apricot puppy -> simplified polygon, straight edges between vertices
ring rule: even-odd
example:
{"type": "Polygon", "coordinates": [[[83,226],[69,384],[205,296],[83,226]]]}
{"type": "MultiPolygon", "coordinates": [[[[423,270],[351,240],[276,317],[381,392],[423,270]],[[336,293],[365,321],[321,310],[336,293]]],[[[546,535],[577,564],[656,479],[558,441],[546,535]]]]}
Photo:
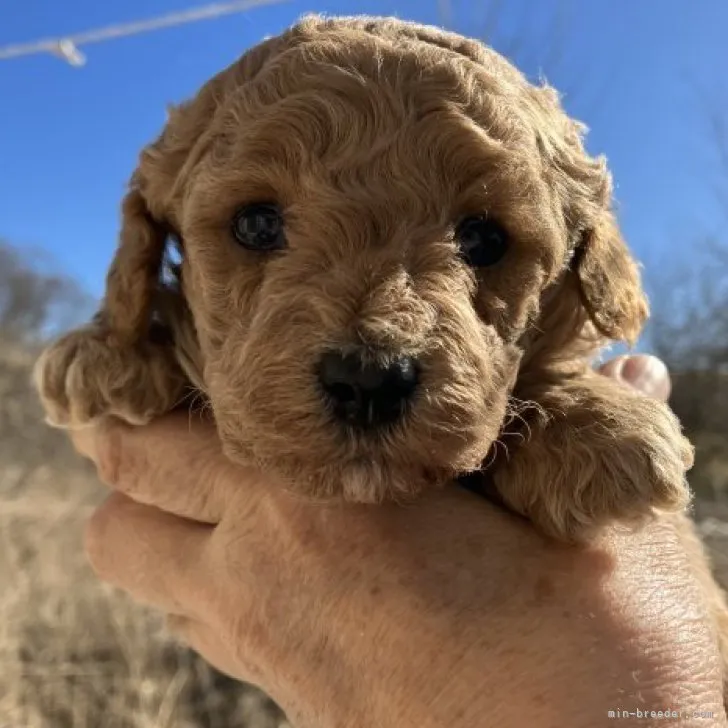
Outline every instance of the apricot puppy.
{"type": "Polygon", "coordinates": [[[51,424],[78,428],[109,414],[140,424],[190,400],[209,404],[229,458],[262,466],[307,495],[367,502],[408,498],[468,473],[482,472],[506,504],[555,538],[580,542],[609,521],[638,522],[657,511],[681,511],[690,500],[684,474],[693,453],[668,407],[591,373],[591,358],[609,340],[635,341],[648,313],[637,268],[620,235],[612,208],[611,181],[603,159],[589,156],[582,145],[584,127],[565,115],[552,88],[532,86],[507,60],[477,42],[432,28],[390,19],[307,17],[287,31],[256,46],[206,84],[195,98],[173,110],[160,137],[143,150],[123,205],[123,224],[102,307],[92,323],[55,341],[38,362],[35,378],[51,424]],[[180,258],[161,275],[171,247],[180,258]]]}

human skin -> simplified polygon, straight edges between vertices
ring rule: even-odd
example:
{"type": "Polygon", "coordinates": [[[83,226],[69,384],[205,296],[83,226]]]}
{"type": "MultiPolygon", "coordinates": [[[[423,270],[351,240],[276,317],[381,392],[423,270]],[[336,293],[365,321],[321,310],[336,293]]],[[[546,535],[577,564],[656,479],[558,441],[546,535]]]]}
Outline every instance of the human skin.
{"type": "MultiPolygon", "coordinates": [[[[223,456],[212,423],[176,414],[139,429],[111,423],[73,433],[77,450],[94,461],[100,476],[114,491],[89,521],[86,550],[98,576],[169,615],[170,628],[221,671],[260,686],[284,708],[295,728],[488,726],[588,728],[615,724],[608,711],[682,711],[682,721],[655,716],[639,721],[639,725],[725,725],[719,659],[704,600],[685,551],[681,519],[663,518],[639,531],[611,530],[585,549],[547,542],[524,521],[457,487],[428,495],[408,507],[308,503],[294,497],[263,473],[234,466],[223,456]],[[692,718],[693,710],[713,714],[713,718],[692,718]]],[[[614,359],[603,367],[604,374],[632,381],[648,395],[666,398],[670,379],[658,360],[639,357],[614,359]]]]}

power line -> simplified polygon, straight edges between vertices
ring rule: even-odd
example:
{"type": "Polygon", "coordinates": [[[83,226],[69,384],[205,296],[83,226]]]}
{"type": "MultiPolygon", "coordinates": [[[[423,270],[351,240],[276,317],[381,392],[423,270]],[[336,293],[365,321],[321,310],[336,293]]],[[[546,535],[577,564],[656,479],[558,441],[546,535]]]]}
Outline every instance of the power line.
{"type": "Polygon", "coordinates": [[[0,61],[38,53],[49,53],[61,57],[72,65],[81,66],[85,64],[85,57],[78,48],[80,46],[152,31],[174,26],[223,16],[241,12],[258,7],[278,4],[288,0],[239,0],[231,2],[217,3],[199,7],[146,20],[114,25],[63,37],[39,40],[34,42],[0,47],[0,61]]]}

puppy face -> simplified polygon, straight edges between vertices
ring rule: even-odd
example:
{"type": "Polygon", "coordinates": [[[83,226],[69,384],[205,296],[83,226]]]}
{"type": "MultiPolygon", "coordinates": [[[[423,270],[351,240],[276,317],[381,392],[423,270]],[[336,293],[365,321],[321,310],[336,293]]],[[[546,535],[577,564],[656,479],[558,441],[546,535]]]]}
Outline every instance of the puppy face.
{"type": "MultiPolygon", "coordinates": [[[[182,288],[196,328],[204,384],[226,451],[233,459],[261,464],[312,495],[344,494],[349,500],[372,501],[402,497],[480,466],[502,427],[526,347],[548,299],[553,310],[554,291],[569,288],[569,265],[578,244],[594,234],[598,206],[608,197],[608,181],[599,163],[584,156],[576,128],[556,108],[553,96],[532,87],[500,57],[474,43],[430,29],[389,21],[326,21],[312,17],[214,79],[195,101],[173,114],[163,138],[143,155],[139,183],[154,218],[173,228],[183,243],[182,288]],[[570,178],[571,153],[583,155],[580,180],[570,178]]],[[[604,319],[618,326],[619,312],[604,319]]]]}

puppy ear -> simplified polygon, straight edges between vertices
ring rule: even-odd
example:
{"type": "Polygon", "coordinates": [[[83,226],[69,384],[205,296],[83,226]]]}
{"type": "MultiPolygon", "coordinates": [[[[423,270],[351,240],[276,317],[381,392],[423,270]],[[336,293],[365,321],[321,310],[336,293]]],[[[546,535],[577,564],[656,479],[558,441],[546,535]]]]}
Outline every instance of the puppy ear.
{"type": "Polygon", "coordinates": [[[121,344],[133,344],[145,338],[149,333],[153,302],[157,288],[167,239],[167,229],[153,218],[141,191],[133,177],[130,189],[122,202],[122,224],[119,243],[106,279],[106,293],[101,313],[101,317],[111,336],[121,344]]]}
{"type": "Polygon", "coordinates": [[[604,211],[592,227],[583,234],[572,261],[572,267],[578,279],[581,300],[593,324],[601,334],[613,340],[620,340],[633,346],[648,315],[648,304],[642,288],[639,270],[622,237],[612,214],[604,211]]]}
{"type": "Polygon", "coordinates": [[[526,91],[527,109],[536,132],[536,141],[550,178],[550,185],[560,194],[569,236],[578,242],[570,266],[578,281],[580,297],[584,308],[598,332],[608,338],[634,344],[648,315],[648,306],[643,292],[638,268],[621,235],[612,210],[612,182],[604,156],[593,157],[587,153],[584,144],[587,126],[567,116],[561,106],[558,93],[547,84],[526,91]]]}

